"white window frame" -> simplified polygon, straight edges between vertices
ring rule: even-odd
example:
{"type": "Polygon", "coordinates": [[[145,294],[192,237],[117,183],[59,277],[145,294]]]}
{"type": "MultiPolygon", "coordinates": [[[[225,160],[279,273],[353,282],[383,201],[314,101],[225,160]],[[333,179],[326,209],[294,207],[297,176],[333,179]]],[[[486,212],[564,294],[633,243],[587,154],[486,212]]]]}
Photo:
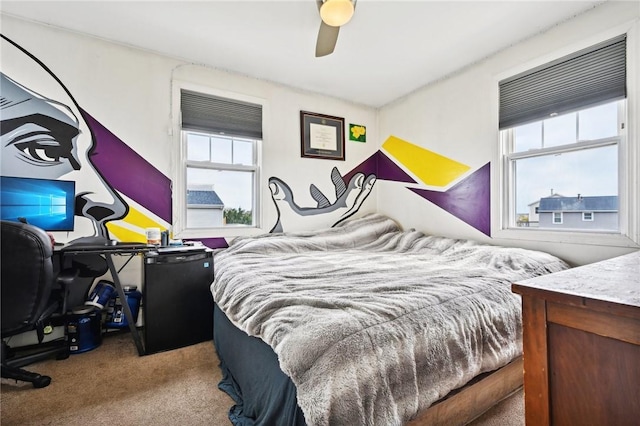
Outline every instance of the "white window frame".
{"type": "Polygon", "coordinates": [[[552,224],[555,225],[563,224],[563,212],[559,211],[555,211],[553,212],[552,213],[552,224]]]}
{"type": "MultiPolygon", "coordinates": [[[[625,111],[619,115],[623,129],[618,142],[618,168],[620,176],[619,181],[619,232],[608,232],[585,230],[554,230],[515,226],[515,218],[509,222],[515,200],[510,188],[513,177],[506,153],[510,153],[513,141],[504,136],[506,132],[497,132],[499,143],[498,155],[500,159],[496,179],[498,183],[498,196],[495,201],[497,214],[493,216],[493,238],[559,243],[570,243],[603,246],[630,247],[640,248],[640,145],[639,132],[640,118],[637,94],[640,81],[638,77],[640,56],[636,52],[640,50],[638,23],[631,26],[625,24],[577,43],[566,48],[517,67],[495,77],[496,97],[498,82],[510,77],[578,51],[626,32],[627,36],[627,98],[625,111]]],[[[585,147],[592,142],[583,142],[584,146],[576,146],[577,150],[585,147]]]]}
{"type": "Polygon", "coordinates": [[[594,220],[594,212],[590,211],[591,212],[582,212],[582,221],[593,222],[594,220]]]}
{"type": "MultiPolygon", "coordinates": [[[[187,161],[186,131],[182,130],[180,101],[181,90],[188,90],[200,93],[262,105],[264,118],[268,109],[267,102],[263,99],[217,89],[190,82],[173,79],[172,84],[172,124],[170,132],[174,145],[172,160],[172,168],[173,220],[172,229],[174,238],[187,238],[200,239],[258,235],[266,232],[263,227],[262,190],[262,146],[267,136],[263,130],[263,140],[258,140],[254,146],[255,166],[246,166],[212,163],[187,161]],[[186,219],[187,205],[186,201],[187,181],[186,175],[187,165],[203,168],[226,170],[250,169],[254,171],[253,206],[254,210],[254,225],[245,225],[204,228],[187,228],[186,219]]],[[[206,132],[188,131],[192,133],[211,134],[206,132]]],[[[251,139],[244,137],[237,137],[241,139],[251,139]]]]}

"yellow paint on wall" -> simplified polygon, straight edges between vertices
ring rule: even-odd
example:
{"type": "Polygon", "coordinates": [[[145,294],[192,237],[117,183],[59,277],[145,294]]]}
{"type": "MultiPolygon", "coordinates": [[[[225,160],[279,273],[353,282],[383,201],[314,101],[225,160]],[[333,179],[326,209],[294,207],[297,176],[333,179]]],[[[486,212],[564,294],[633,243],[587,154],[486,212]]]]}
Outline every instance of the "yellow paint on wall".
{"type": "Polygon", "coordinates": [[[134,226],[144,229],[148,227],[158,227],[164,229],[165,226],[147,216],[139,210],[134,207],[130,206],[129,211],[127,215],[124,219],[126,222],[134,226]]]}
{"type": "Polygon", "coordinates": [[[403,165],[424,183],[431,186],[446,186],[451,183],[470,170],[470,166],[458,162],[441,155],[428,150],[394,136],[390,136],[384,143],[382,147],[399,162],[403,165]]]}
{"type": "Polygon", "coordinates": [[[133,242],[146,242],[146,236],[145,229],[151,227],[155,227],[164,230],[165,226],[147,216],[133,207],[129,206],[129,212],[121,221],[111,222],[107,222],[107,227],[111,236],[112,237],[120,241],[133,242]],[[118,225],[117,222],[124,222],[140,229],[140,232],[118,225]]]}
{"type": "Polygon", "coordinates": [[[132,230],[118,225],[113,222],[108,222],[107,227],[111,237],[124,242],[141,242],[146,243],[147,239],[145,233],[136,232],[132,230]]]}

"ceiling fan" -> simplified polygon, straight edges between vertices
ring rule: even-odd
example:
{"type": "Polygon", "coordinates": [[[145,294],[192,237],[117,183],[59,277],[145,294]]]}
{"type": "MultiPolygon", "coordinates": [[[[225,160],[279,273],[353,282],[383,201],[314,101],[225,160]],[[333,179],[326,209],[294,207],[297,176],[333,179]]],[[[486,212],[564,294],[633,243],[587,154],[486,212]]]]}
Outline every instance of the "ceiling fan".
{"type": "Polygon", "coordinates": [[[355,10],[356,0],[317,0],[317,4],[321,18],[321,23],[317,40],[315,57],[321,57],[331,54],[334,50],[339,32],[341,26],[349,22],[355,10]]]}

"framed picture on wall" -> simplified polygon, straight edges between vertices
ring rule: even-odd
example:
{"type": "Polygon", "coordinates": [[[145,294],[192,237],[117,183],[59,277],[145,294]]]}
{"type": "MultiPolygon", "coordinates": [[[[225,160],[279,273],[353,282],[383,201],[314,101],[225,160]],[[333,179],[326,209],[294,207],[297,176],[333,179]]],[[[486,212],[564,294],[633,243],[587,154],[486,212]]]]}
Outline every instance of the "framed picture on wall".
{"type": "Polygon", "coordinates": [[[304,111],[300,111],[301,141],[301,156],[324,159],[341,160],[345,161],[344,118],[337,117],[304,111]]]}

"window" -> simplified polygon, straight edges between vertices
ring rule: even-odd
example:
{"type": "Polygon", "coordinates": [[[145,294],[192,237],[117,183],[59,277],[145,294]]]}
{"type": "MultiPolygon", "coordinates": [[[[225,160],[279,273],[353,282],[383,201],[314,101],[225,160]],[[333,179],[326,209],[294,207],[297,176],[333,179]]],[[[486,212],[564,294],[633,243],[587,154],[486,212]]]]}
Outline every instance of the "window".
{"type": "MultiPolygon", "coordinates": [[[[563,224],[562,213],[581,215],[586,201],[604,204],[619,197],[620,168],[618,163],[622,133],[618,130],[624,114],[624,99],[511,128],[502,131],[502,137],[507,149],[504,156],[510,178],[509,182],[514,216],[528,212],[528,205],[539,200],[537,227],[543,229],[549,225],[563,224]]],[[[619,231],[619,211],[609,213],[616,218],[599,225],[598,231],[619,231]]],[[[574,231],[579,228],[573,223],[565,223],[566,229],[574,231]]],[[[596,229],[590,224],[583,224],[585,230],[596,229]]],[[[553,230],[561,229],[554,225],[553,230]]],[[[532,223],[528,227],[537,225],[532,223]]]]}
{"type": "Polygon", "coordinates": [[[633,152],[626,143],[627,92],[626,85],[626,35],[622,35],[499,82],[500,100],[500,136],[502,161],[501,168],[503,185],[501,230],[514,231],[502,235],[556,241],[597,241],[597,234],[613,236],[611,241],[618,242],[615,236],[638,238],[632,220],[637,202],[629,172],[637,165],[637,159],[628,160],[633,152]],[[530,207],[535,204],[536,221],[532,220],[525,226],[517,218],[530,212],[530,207]],[[567,239],[567,233],[573,236],[567,239]]]}
{"type": "Polygon", "coordinates": [[[562,218],[563,220],[562,212],[553,212],[553,224],[562,224],[563,222],[562,218]]]}
{"type": "Polygon", "coordinates": [[[228,236],[243,234],[243,229],[254,229],[260,227],[259,196],[260,149],[262,140],[262,105],[190,90],[180,89],[180,140],[181,144],[178,179],[174,182],[175,208],[179,212],[174,229],[183,237],[228,236]]]}
{"type": "Polygon", "coordinates": [[[186,228],[216,228],[228,226],[255,225],[254,189],[257,175],[256,152],[258,140],[229,137],[221,135],[184,131],[183,136],[187,151],[186,170],[186,228]]]}

